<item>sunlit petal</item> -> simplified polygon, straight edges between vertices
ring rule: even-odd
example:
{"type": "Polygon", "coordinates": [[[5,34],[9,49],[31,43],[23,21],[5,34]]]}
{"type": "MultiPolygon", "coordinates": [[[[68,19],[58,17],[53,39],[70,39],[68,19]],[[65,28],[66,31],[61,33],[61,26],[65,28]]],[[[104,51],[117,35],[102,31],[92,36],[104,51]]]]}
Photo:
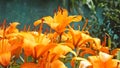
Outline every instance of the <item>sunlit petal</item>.
{"type": "Polygon", "coordinates": [[[9,65],[10,64],[11,56],[11,52],[3,52],[5,53],[1,53],[0,56],[0,64],[5,67],[9,65]]]}
{"type": "Polygon", "coordinates": [[[103,52],[101,52],[100,51],[99,56],[102,62],[104,62],[108,61],[108,60],[113,58],[113,56],[103,52]]]}
{"type": "Polygon", "coordinates": [[[71,17],[71,22],[78,22],[82,20],[82,16],[80,15],[76,15],[74,16],[69,16],[70,19],[71,17]]]}
{"type": "Polygon", "coordinates": [[[89,61],[85,60],[87,61],[83,60],[85,61],[80,61],[80,63],[79,68],[87,68],[87,67],[92,65],[89,61]]]}

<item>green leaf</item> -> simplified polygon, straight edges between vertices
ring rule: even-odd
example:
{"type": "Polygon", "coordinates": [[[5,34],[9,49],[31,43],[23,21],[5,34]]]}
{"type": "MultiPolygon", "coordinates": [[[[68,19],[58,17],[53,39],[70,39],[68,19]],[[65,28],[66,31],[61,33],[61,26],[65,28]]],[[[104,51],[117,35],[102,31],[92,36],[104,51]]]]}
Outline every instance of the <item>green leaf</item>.
{"type": "Polygon", "coordinates": [[[117,54],[117,59],[120,60],[120,51],[118,51],[117,54]]]}

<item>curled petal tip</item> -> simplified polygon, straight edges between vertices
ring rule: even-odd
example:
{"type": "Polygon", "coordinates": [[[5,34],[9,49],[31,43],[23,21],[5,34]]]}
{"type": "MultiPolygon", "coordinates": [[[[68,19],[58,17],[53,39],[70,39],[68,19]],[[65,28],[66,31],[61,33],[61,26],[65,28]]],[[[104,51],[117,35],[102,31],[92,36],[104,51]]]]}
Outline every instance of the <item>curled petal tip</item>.
{"type": "Polygon", "coordinates": [[[43,20],[38,20],[34,22],[34,26],[35,26],[39,25],[42,21],[43,20]]]}
{"type": "Polygon", "coordinates": [[[13,22],[9,24],[12,26],[16,26],[21,24],[18,22],[13,22]]]}

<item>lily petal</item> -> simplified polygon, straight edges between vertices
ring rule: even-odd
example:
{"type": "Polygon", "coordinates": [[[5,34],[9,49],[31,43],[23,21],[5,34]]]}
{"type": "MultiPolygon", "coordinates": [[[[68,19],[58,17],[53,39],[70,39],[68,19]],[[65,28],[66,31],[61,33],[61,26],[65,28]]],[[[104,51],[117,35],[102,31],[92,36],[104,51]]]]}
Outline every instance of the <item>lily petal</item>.
{"type": "Polygon", "coordinates": [[[57,68],[55,67],[60,68],[67,68],[64,64],[64,63],[59,60],[56,60],[52,62],[51,67],[52,68],[57,68]]]}

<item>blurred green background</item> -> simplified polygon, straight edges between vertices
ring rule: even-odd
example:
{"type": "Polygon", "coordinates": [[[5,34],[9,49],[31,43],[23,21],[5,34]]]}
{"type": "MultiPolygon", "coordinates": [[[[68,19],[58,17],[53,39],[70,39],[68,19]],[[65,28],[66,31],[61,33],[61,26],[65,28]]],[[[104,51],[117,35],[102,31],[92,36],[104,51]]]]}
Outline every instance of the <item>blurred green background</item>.
{"type": "Polygon", "coordinates": [[[15,21],[20,22],[22,26],[19,27],[23,28],[23,25],[26,24],[33,24],[34,21],[39,19],[44,16],[53,15],[55,9],[56,9],[60,2],[56,0],[0,0],[0,22],[3,22],[4,19],[8,20],[7,21],[7,23],[13,22],[15,21]]]}

